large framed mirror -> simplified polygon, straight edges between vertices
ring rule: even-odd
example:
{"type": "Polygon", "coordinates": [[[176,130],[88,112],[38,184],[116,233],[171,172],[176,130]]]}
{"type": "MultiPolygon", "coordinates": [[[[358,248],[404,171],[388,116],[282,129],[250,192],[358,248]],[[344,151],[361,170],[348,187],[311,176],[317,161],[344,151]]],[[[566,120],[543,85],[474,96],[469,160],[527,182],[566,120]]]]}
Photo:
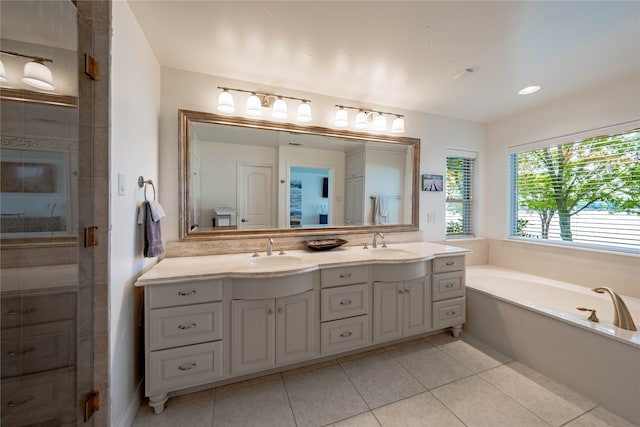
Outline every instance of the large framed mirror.
{"type": "Polygon", "coordinates": [[[418,231],[420,139],[381,135],[234,117],[179,109],[179,140],[180,238],[184,240],[244,237],[263,235],[336,235],[355,232],[376,231],[418,231]]]}

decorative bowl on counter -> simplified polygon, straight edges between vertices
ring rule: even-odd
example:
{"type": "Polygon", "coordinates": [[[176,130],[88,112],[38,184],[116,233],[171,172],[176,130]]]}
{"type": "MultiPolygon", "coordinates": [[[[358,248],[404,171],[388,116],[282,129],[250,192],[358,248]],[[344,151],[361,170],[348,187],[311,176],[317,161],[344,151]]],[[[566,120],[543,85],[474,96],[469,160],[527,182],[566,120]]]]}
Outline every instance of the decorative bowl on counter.
{"type": "Polygon", "coordinates": [[[308,247],[313,250],[327,250],[335,248],[344,245],[348,241],[341,239],[322,239],[318,240],[307,240],[302,242],[308,247]]]}

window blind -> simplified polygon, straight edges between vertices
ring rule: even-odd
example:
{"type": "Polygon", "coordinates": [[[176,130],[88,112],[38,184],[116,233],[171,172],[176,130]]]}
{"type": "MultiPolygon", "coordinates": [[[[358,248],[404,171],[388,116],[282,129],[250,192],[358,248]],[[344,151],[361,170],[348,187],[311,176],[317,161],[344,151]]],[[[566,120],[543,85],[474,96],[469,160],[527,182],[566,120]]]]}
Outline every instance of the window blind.
{"type": "Polygon", "coordinates": [[[475,158],[455,156],[448,156],[446,159],[446,234],[447,238],[459,236],[470,237],[475,235],[474,170],[475,158]]]}
{"type": "Polygon", "coordinates": [[[573,245],[602,247],[613,250],[640,252],[640,128],[619,133],[596,136],[576,142],[565,142],[510,154],[511,182],[511,207],[510,236],[564,243],[573,245]]]}

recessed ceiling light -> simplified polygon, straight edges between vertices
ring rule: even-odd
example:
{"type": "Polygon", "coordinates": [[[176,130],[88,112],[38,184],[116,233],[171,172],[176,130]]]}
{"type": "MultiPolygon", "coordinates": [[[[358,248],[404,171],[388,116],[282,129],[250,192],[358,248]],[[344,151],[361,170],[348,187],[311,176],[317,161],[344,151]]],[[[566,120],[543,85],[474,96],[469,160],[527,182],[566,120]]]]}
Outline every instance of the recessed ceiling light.
{"type": "Polygon", "coordinates": [[[522,95],[526,95],[531,94],[538,91],[541,87],[537,85],[532,85],[534,86],[529,86],[522,89],[518,91],[518,94],[522,95]]]}

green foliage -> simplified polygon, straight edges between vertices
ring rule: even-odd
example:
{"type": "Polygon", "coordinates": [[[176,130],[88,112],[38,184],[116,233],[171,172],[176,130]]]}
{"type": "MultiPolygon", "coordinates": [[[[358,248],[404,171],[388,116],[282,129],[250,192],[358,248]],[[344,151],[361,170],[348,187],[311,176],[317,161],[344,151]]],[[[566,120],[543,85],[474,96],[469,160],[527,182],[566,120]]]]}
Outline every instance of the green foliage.
{"type": "Polygon", "coordinates": [[[624,211],[640,214],[640,131],[635,131],[624,134],[603,136],[579,142],[559,145],[518,154],[518,207],[537,212],[542,220],[542,238],[548,238],[548,227],[554,215],[558,214],[562,240],[572,241],[571,224],[571,217],[597,203],[600,208],[604,207],[611,212],[624,211]]]}

